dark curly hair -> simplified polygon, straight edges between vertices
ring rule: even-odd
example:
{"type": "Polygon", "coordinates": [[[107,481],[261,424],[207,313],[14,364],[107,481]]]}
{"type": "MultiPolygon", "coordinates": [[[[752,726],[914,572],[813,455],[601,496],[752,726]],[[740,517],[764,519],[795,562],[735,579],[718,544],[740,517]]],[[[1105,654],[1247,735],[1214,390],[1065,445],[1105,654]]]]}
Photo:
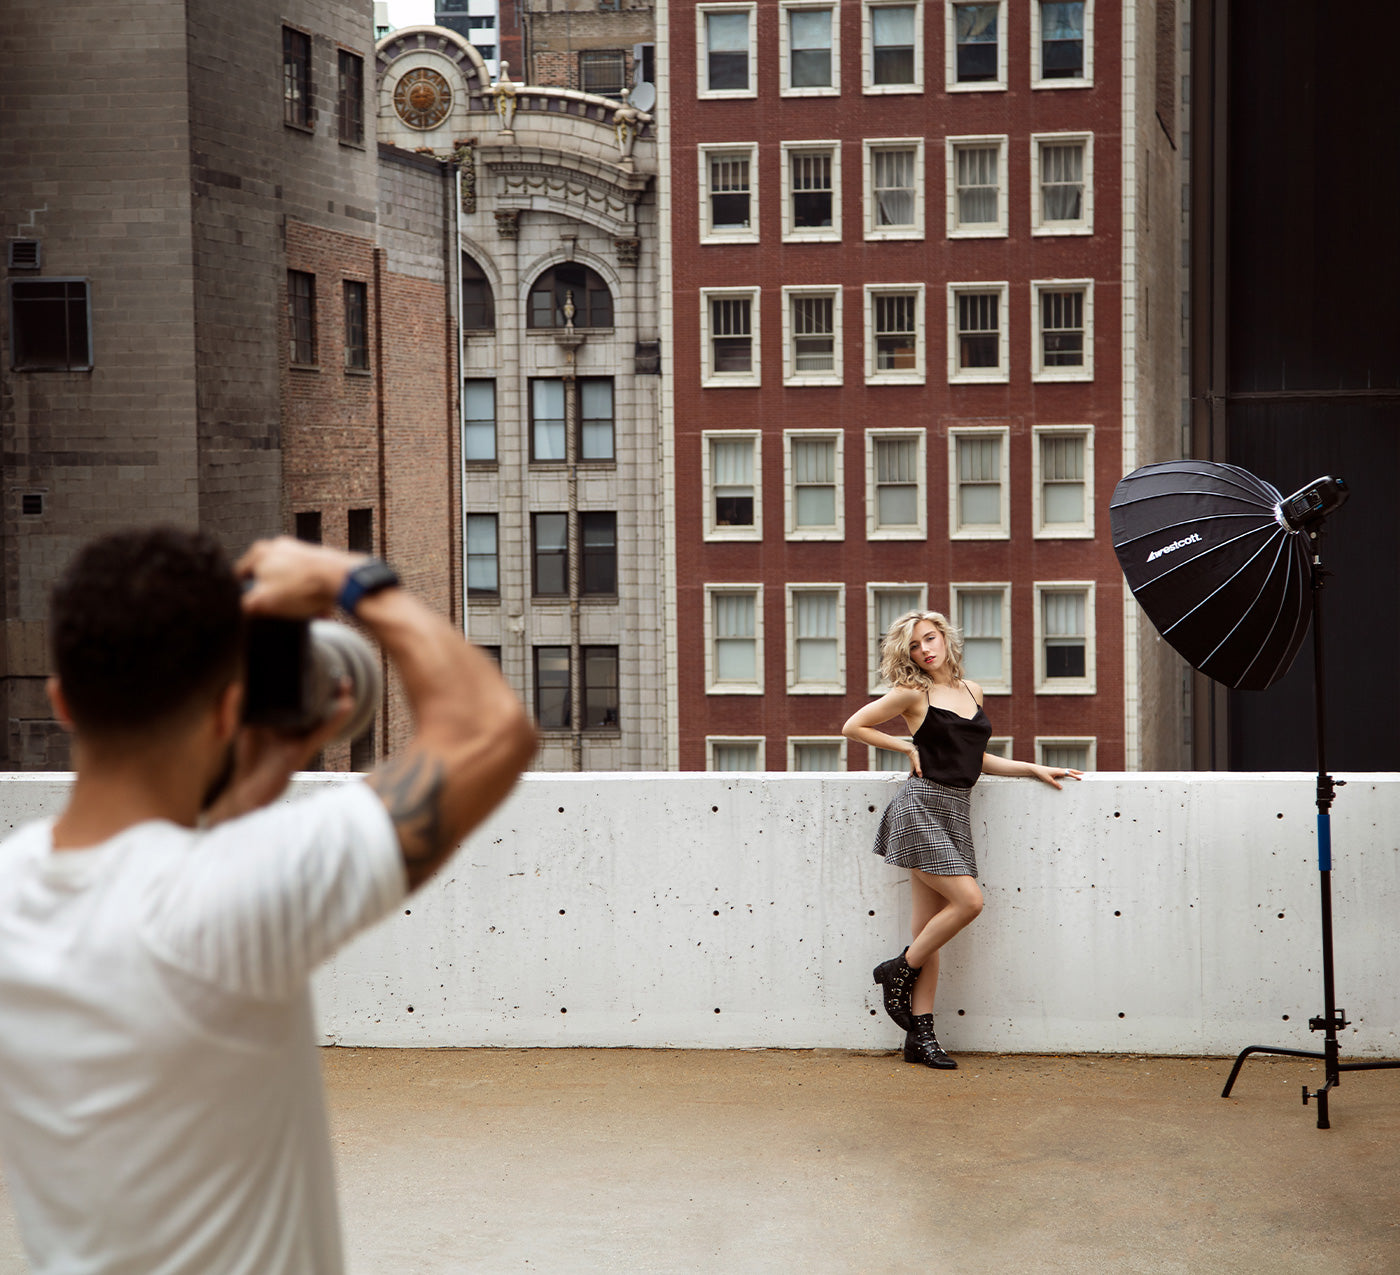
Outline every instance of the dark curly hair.
{"type": "Polygon", "coordinates": [[[171,723],[221,692],[240,671],[244,638],[239,586],[226,553],[210,535],[167,525],[117,532],[90,542],[78,552],[50,593],[50,635],[54,666],[77,731],[98,736],[143,734],[171,723]]]}

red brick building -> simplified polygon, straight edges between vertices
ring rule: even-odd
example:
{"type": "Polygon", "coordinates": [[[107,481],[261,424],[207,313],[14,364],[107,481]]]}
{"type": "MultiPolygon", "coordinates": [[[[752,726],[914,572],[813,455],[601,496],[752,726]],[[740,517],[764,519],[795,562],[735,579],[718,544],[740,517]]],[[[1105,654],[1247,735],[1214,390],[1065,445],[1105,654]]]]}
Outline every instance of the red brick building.
{"type": "Polygon", "coordinates": [[[840,738],[841,721],[877,690],[878,633],[911,605],[944,611],[965,630],[967,674],[985,686],[995,745],[1011,756],[1115,770],[1172,757],[1181,737],[1171,672],[1147,666],[1107,532],[1109,496],[1122,472],[1179,447],[1174,293],[1180,240],[1170,217],[1175,162],[1168,121],[1152,121],[1174,76],[1174,21],[1152,21],[1153,5],[890,2],[670,3],[657,18],[670,188],[672,434],[675,516],[676,745],[681,769],[864,769],[892,763],[840,738]],[[1167,349],[1148,345],[1153,306],[1167,349]],[[1154,205],[1146,172],[1160,167],[1154,205]]]}

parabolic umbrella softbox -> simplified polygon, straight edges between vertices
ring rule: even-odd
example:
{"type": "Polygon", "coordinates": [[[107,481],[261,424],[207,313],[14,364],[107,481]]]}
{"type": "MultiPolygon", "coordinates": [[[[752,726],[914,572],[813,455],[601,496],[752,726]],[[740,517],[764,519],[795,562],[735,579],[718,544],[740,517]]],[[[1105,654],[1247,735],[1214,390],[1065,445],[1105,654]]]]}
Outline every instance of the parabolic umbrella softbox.
{"type": "Polygon", "coordinates": [[[1109,506],[1113,544],[1129,587],[1159,633],[1197,670],[1235,689],[1264,690],[1288,670],[1306,633],[1313,605],[1307,537],[1299,533],[1306,524],[1308,488],[1285,500],[1274,486],[1233,465],[1186,459],[1145,466],[1121,479],[1109,506]]]}

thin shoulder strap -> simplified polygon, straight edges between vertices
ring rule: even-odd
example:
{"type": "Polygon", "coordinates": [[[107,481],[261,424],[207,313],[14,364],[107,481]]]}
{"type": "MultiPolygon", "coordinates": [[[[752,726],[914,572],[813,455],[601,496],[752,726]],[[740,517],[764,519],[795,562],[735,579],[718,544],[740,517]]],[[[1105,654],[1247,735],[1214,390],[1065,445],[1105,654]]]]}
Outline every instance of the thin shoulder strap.
{"type": "Polygon", "coordinates": [[[965,689],[973,700],[975,707],[980,708],[981,706],[971,691],[965,679],[960,679],[965,689]]]}

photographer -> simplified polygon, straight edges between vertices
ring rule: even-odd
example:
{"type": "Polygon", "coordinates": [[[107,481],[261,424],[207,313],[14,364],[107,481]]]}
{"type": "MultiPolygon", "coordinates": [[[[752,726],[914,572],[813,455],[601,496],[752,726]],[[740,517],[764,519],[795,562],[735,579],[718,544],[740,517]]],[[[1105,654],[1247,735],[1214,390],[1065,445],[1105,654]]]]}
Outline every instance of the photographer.
{"type": "Polygon", "coordinates": [[[50,699],[72,734],[75,778],[63,813],[25,827],[0,846],[0,1153],[23,1237],[37,1272],[329,1274],[342,1270],[333,1176],[307,982],[315,967],[419,886],[506,795],[534,751],[534,730],[491,660],[401,587],[381,562],[284,538],[255,544],[233,569],[215,542],[201,533],[159,528],[109,535],[82,548],[52,593],[50,699]],[[348,695],[328,722],[300,739],[241,724],[244,614],[305,618],[327,614],[339,603],[367,627],[397,669],[416,720],[412,741],[361,782],[338,783],[298,802],[271,804],[348,715],[348,695]]]}

